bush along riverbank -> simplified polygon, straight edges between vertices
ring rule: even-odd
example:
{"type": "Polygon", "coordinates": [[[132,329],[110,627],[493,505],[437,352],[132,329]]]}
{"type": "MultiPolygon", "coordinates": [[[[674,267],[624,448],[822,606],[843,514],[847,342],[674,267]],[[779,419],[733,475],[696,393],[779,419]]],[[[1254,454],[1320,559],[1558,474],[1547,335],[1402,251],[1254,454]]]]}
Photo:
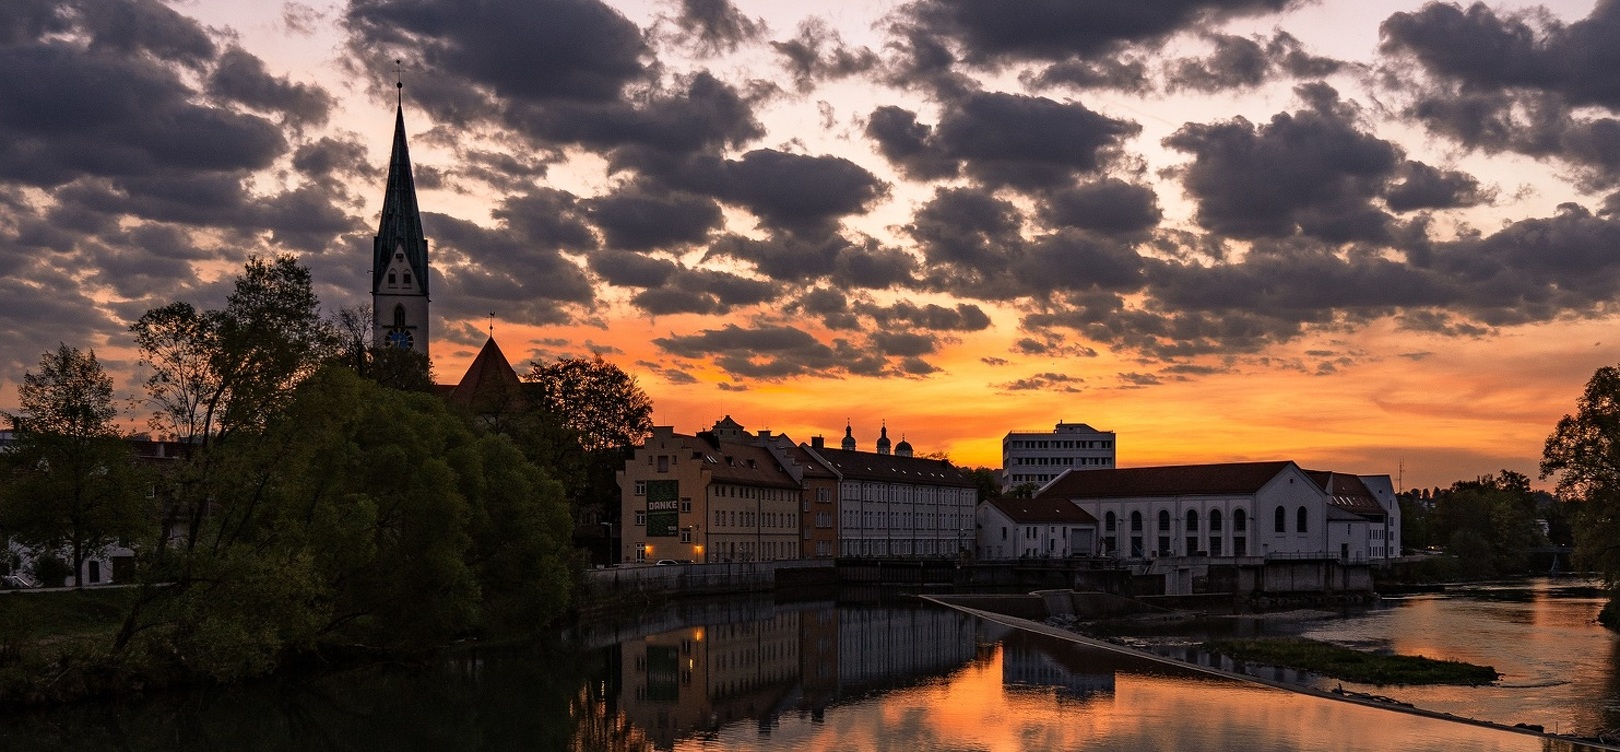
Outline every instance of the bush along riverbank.
{"type": "Polygon", "coordinates": [[[1238,660],[1304,670],[1341,680],[1374,685],[1426,685],[1431,684],[1479,685],[1494,682],[1500,675],[1493,667],[1417,656],[1385,655],[1363,652],[1328,643],[1304,638],[1221,639],[1205,642],[1202,649],[1238,660]]]}

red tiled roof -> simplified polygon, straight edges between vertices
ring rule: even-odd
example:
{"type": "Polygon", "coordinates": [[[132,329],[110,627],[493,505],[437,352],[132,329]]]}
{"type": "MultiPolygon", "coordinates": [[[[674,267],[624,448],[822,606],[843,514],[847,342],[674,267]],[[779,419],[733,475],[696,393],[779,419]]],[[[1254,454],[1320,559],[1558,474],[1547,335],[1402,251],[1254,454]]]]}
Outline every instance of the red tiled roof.
{"type": "Polygon", "coordinates": [[[1036,494],[1041,499],[1108,498],[1240,494],[1255,493],[1294,463],[1285,460],[1276,461],[1068,471],[1036,494]]]}
{"type": "Polygon", "coordinates": [[[989,499],[987,503],[998,509],[1012,521],[1022,523],[1045,523],[1096,524],[1096,518],[1066,499],[1049,498],[1033,499],[1011,498],[989,499]]]}

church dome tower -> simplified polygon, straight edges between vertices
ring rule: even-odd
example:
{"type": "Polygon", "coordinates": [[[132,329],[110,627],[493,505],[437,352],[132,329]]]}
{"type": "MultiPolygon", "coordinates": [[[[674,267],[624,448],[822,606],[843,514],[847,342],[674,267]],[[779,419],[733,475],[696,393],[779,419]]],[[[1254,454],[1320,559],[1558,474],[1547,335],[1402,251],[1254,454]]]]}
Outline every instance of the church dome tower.
{"type": "Polygon", "coordinates": [[[429,277],[428,244],[423,231],[407,144],[401,103],[396,110],[396,121],[384,199],[378,231],[375,237],[372,270],[373,344],[412,350],[429,355],[429,277]]]}
{"type": "Polygon", "coordinates": [[[902,439],[894,448],[894,455],[904,457],[913,457],[913,446],[907,441],[903,435],[902,439]]]}
{"type": "Polygon", "coordinates": [[[878,454],[886,455],[890,454],[891,442],[887,435],[886,423],[881,429],[879,438],[876,443],[876,450],[878,454]]]}
{"type": "Polygon", "coordinates": [[[852,434],[852,426],[846,421],[846,430],[841,444],[841,448],[846,451],[856,451],[856,441],[852,434]]]}

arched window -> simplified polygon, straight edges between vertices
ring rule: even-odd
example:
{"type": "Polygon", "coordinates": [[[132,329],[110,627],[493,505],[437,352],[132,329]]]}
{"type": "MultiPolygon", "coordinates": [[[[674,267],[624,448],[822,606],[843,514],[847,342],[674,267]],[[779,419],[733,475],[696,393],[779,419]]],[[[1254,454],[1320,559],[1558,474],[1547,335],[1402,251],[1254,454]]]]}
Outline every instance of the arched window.
{"type": "Polygon", "coordinates": [[[1240,508],[1233,511],[1233,530],[1236,532],[1246,532],[1246,514],[1244,510],[1240,508]]]}
{"type": "Polygon", "coordinates": [[[1222,529],[1222,516],[1220,510],[1216,509],[1211,511],[1209,517],[1209,530],[1212,532],[1220,532],[1222,529]]]}
{"type": "Polygon", "coordinates": [[[1131,514],[1131,530],[1134,532],[1140,532],[1143,528],[1143,519],[1140,511],[1133,511],[1131,514]]]}
{"type": "Polygon", "coordinates": [[[1105,532],[1112,532],[1116,530],[1117,518],[1114,512],[1110,511],[1105,514],[1105,532]]]}
{"type": "Polygon", "coordinates": [[[1297,509],[1296,532],[1305,534],[1308,530],[1308,512],[1306,506],[1301,506],[1297,509]]]}
{"type": "Polygon", "coordinates": [[[394,326],[398,327],[402,327],[406,326],[406,312],[403,305],[396,305],[396,307],[393,314],[394,326]]]}
{"type": "Polygon", "coordinates": [[[1199,520],[1198,514],[1196,510],[1188,510],[1186,516],[1186,532],[1193,532],[1198,530],[1199,520]]]}
{"type": "Polygon", "coordinates": [[[1274,531],[1277,533],[1286,533],[1286,511],[1284,507],[1278,506],[1275,511],[1274,520],[1274,531]]]}
{"type": "Polygon", "coordinates": [[[1161,531],[1168,531],[1171,527],[1171,514],[1166,510],[1160,510],[1158,517],[1158,529],[1161,531]]]}

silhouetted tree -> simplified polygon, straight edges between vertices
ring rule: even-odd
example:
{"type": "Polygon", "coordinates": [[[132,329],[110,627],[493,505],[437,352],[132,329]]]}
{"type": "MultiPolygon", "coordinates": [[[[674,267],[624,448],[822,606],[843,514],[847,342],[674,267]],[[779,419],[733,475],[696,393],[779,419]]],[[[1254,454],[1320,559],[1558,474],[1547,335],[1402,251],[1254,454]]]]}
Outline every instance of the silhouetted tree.
{"type": "Polygon", "coordinates": [[[1557,476],[1556,494],[1584,502],[1582,511],[1574,526],[1577,560],[1601,574],[1610,589],[1611,597],[1602,614],[1602,621],[1612,628],[1620,627],[1620,546],[1620,367],[1606,366],[1597,370],[1588,382],[1573,415],[1564,415],[1546,441],[1540,468],[1542,478],[1557,476]]]}
{"type": "Polygon", "coordinates": [[[26,372],[18,391],[20,412],[8,415],[18,442],[7,458],[12,477],[0,497],[0,526],[39,552],[67,549],[77,586],[81,586],[86,558],[121,538],[132,538],[147,532],[154,518],[129,447],[113,423],[118,413],[113,404],[112,383],[93,354],[64,344],[42,356],[37,371],[26,372]]]}

